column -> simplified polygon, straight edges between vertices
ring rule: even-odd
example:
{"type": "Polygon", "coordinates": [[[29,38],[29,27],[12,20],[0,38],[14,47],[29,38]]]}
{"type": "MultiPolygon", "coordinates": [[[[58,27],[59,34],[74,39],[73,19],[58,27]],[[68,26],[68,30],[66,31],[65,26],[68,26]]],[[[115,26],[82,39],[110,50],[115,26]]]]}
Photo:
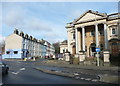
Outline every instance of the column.
{"type": "Polygon", "coordinates": [[[71,39],[69,39],[73,37],[70,36],[70,32],[71,31],[67,30],[68,38],[68,45],[67,43],[68,47],[68,51],[71,53],[72,53],[71,46],[70,48],[70,43],[71,39]]]}
{"type": "Polygon", "coordinates": [[[82,27],[82,45],[83,49],[82,47],[83,51],[85,51],[85,29],[86,28],[82,27]]]}
{"type": "Polygon", "coordinates": [[[96,43],[96,47],[100,46],[99,45],[98,34],[98,24],[96,24],[95,27],[95,33],[96,43]]]}
{"type": "Polygon", "coordinates": [[[75,36],[76,48],[76,53],[78,53],[78,31],[76,27],[75,30],[75,36]]]}
{"type": "Polygon", "coordinates": [[[105,49],[108,49],[108,44],[107,31],[107,26],[108,25],[104,24],[104,39],[105,45],[105,49]]]}

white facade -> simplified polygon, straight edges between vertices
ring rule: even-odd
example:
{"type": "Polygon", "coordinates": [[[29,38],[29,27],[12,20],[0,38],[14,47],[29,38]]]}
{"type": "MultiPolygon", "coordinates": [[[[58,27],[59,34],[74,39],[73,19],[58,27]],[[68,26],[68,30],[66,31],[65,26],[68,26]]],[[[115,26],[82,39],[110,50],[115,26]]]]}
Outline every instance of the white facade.
{"type": "Polygon", "coordinates": [[[60,43],[60,53],[62,54],[68,51],[68,49],[67,40],[66,40],[60,43]]]}
{"type": "Polygon", "coordinates": [[[31,37],[33,36],[28,36],[26,33],[25,36],[23,32],[18,33],[20,32],[16,29],[13,34],[9,35],[6,39],[5,42],[5,55],[2,57],[7,58],[19,58],[34,57],[44,57],[46,53],[46,47],[42,41],[40,40],[36,40],[38,39],[31,37]]]}
{"type": "Polygon", "coordinates": [[[117,53],[116,54],[120,53],[120,52],[117,52],[120,50],[119,46],[120,44],[120,32],[118,28],[120,23],[118,20],[119,19],[120,19],[118,15],[120,13],[116,13],[108,15],[104,13],[95,12],[91,10],[89,10],[84,13],[78,18],[74,20],[74,21],[67,24],[66,27],[68,35],[68,51],[72,54],[77,54],[81,51],[85,52],[86,57],[95,56],[96,51],[94,50],[98,47],[99,49],[100,47],[102,51],[105,50],[111,51],[110,52],[110,54],[114,54],[115,56],[115,52],[113,51],[116,51],[117,53]],[[115,46],[112,45],[117,45],[115,46]]]}

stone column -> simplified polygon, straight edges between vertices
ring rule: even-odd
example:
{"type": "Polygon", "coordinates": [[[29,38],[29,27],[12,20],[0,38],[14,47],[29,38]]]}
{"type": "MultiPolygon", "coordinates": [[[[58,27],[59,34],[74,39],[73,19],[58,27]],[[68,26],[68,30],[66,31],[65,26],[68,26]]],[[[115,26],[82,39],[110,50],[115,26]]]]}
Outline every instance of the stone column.
{"type": "Polygon", "coordinates": [[[76,52],[78,55],[78,31],[76,27],[75,30],[75,36],[76,48],[76,52]]]}
{"type": "Polygon", "coordinates": [[[70,42],[71,38],[70,40],[71,37],[70,32],[71,31],[67,30],[68,38],[68,44],[67,44],[68,46],[68,50],[71,54],[72,52],[70,46],[70,42]]]}
{"type": "Polygon", "coordinates": [[[65,54],[65,61],[70,61],[70,54],[71,53],[67,52],[65,54]]]}
{"type": "Polygon", "coordinates": [[[108,65],[110,56],[110,51],[108,49],[108,43],[107,30],[107,26],[108,25],[104,24],[104,37],[105,49],[103,53],[104,60],[104,64],[105,66],[107,62],[108,65]]]}
{"type": "Polygon", "coordinates": [[[107,30],[107,26],[108,25],[104,24],[104,38],[105,46],[105,50],[109,49],[108,48],[108,43],[107,30]]]}
{"type": "Polygon", "coordinates": [[[84,52],[85,50],[85,29],[86,28],[82,27],[82,48],[84,52]]]}
{"type": "Polygon", "coordinates": [[[79,51],[79,61],[82,62],[85,60],[85,55],[83,51],[79,51]]]}
{"type": "Polygon", "coordinates": [[[95,33],[96,43],[96,47],[100,46],[99,45],[98,32],[98,24],[95,24],[95,33]]]}

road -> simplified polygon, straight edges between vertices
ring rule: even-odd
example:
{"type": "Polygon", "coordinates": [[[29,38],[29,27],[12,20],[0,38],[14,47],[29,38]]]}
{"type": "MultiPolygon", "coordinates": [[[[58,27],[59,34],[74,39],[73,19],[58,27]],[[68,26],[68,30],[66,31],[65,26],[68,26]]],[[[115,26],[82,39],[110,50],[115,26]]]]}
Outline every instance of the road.
{"type": "Polygon", "coordinates": [[[14,61],[6,61],[5,63],[10,66],[9,74],[2,77],[3,84],[105,84],[101,82],[94,82],[86,80],[79,80],[72,78],[65,77],[54,75],[44,73],[33,68],[35,68],[35,65],[31,62],[14,61]]]}

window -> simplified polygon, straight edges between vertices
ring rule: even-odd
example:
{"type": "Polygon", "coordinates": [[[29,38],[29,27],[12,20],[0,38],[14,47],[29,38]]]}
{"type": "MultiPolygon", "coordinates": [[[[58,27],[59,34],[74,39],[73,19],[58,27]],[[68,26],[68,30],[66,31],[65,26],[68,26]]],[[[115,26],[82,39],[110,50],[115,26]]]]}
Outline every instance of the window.
{"type": "Polygon", "coordinates": [[[85,30],[85,36],[87,36],[86,32],[87,33],[85,30]]]}
{"type": "Polygon", "coordinates": [[[18,51],[14,51],[14,54],[18,54],[18,51]]]}
{"type": "Polygon", "coordinates": [[[114,27],[112,30],[112,35],[115,35],[116,33],[116,29],[114,27]]]}
{"type": "Polygon", "coordinates": [[[65,50],[63,48],[63,53],[65,53],[65,50]]]}
{"type": "Polygon", "coordinates": [[[10,51],[6,51],[6,54],[10,54],[10,51]]]}
{"type": "Polygon", "coordinates": [[[100,35],[104,35],[103,32],[103,30],[101,29],[99,29],[99,33],[100,35]]]}
{"type": "Polygon", "coordinates": [[[100,44],[100,48],[102,52],[104,47],[103,45],[104,44],[100,44]]]}
{"type": "Polygon", "coordinates": [[[23,49],[25,49],[25,44],[23,44],[23,49]]]}
{"type": "Polygon", "coordinates": [[[87,51],[87,46],[85,46],[85,51],[87,51]]]}
{"type": "Polygon", "coordinates": [[[94,30],[91,30],[91,36],[95,36],[95,34],[94,30]]]}
{"type": "Polygon", "coordinates": [[[73,39],[75,39],[75,33],[73,33],[73,39]]]}
{"type": "Polygon", "coordinates": [[[114,42],[113,44],[112,42],[112,45],[116,45],[118,44],[114,42]]]}

